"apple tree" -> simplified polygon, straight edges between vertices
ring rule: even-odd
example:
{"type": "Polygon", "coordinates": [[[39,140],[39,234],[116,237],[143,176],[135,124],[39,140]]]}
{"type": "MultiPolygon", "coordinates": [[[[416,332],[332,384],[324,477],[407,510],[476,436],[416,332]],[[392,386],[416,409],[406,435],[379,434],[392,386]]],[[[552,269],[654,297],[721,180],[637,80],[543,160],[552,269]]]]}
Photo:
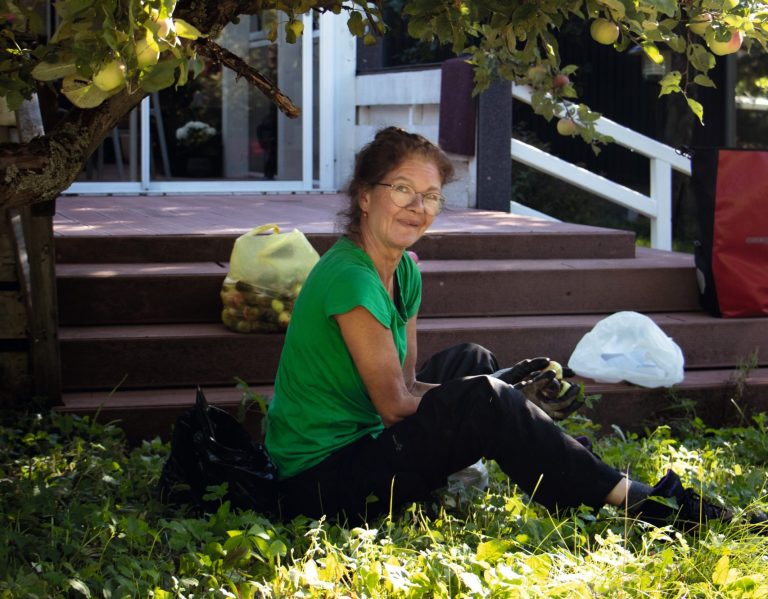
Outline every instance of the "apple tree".
{"type": "MultiPolygon", "coordinates": [[[[42,136],[24,142],[0,144],[0,208],[16,207],[53,199],[73,182],[88,158],[122,117],[151,92],[185,84],[200,73],[205,58],[232,69],[262,91],[289,116],[298,116],[298,110],[279,89],[241,58],[215,43],[222,28],[242,14],[272,14],[271,40],[281,35],[290,43],[303,34],[300,16],[310,11],[344,13],[350,32],[372,45],[386,30],[379,0],[56,0],[58,25],[50,40],[43,36],[39,7],[45,0],[0,0],[0,95],[12,111],[42,91],[66,97],[74,107],[42,136]]],[[[566,112],[560,129],[566,134],[579,135],[594,147],[606,141],[595,132],[594,123],[600,116],[578,101],[571,81],[579,65],[561,65],[557,32],[568,20],[588,20],[593,40],[621,51],[638,46],[654,62],[664,61],[663,48],[685,58],[685,68],[669,72],[660,82],[660,95],[675,93],[685,96],[692,111],[701,119],[703,108],[689,93],[691,85],[714,86],[708,74],[719,57],[739,50],[743,45],[765,49],[768,38],[768,4],[750,0],[404,0],[409,34],[417,39],[451,45],[454,53],[465,55],[474,66],[476,90],[481,92],[496,76],[533,87],[533,109],[547,120],[566,112]]]]}

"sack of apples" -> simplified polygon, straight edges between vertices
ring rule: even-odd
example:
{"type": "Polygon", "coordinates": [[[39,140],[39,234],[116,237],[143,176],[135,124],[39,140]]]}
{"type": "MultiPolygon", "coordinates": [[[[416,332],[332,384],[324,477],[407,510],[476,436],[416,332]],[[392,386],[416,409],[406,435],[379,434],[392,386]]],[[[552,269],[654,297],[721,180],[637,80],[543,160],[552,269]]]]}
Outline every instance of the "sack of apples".
{"type": "Polygon", "coordinates": [[[221,318],[224,325],[231,330],[242,333],[257,332],[281,332],[286,330],[289,324],[294,302],[306,277],[319,259],[319,255],[302,233],[296,229],[288,233],[281,233],[278,225],[270,224],[258,227],[239,237],[235,242],[230,260],[229,272],[222,285],[221,296],[223,307],[221,318]]]}

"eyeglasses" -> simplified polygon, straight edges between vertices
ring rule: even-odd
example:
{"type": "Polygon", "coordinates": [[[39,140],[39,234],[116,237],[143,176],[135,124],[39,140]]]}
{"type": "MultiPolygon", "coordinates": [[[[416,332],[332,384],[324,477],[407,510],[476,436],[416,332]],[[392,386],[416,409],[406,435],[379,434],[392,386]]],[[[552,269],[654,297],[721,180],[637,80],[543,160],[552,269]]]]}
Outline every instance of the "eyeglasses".
{"type": "Polygon", "coordinates": [[[406,208],[410,206],[421,196],[423,206],[425,213],[434,216],[438,214],[442,211],[445,201],[445,197],[441,194],[437,192],[417,192],[410,186],[403,184],[393,184],[378,182],[374,184],[390,188],[390,198],[395,205],[401,208],[406,208]]]}

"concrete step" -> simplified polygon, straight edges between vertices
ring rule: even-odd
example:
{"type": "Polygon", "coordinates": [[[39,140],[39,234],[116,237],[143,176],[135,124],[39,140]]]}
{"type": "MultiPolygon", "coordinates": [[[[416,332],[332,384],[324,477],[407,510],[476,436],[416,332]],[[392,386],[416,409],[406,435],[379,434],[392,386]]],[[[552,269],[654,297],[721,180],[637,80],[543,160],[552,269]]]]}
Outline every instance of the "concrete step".
{"type": "MultiPolygon", "coordinates": [[[[638,248],[637,258],[605,259],[468,260],[423,260],[421,264],[424,288],[421,316],[446,316],[603,313],[610,311],[631,310],[642,312],[683,311],[699,309],[693,259],[691,255],[638,248]]],[[[60,321],[62,325],[152,323],[219,322],[221,310],[219,291],[228,270],[227,263],[203,262],[165,263],[60,264],[57,268],[57,279],[60,321]]]]}
{"type": "MultiPolygon", "coordinates": [[[[690,418],[690,409],[683,401],[692,402],[697,415],[712,426],[738,422],[743,413],[756,412],[768,410],[768,367],[742,373],[743,391],[739,394],[736,383],[737,372],[732,369],[688,371],[685,380],[673,390],[665,389],[648,389],[627,384],[603,384],[584,380],[587,395],[599,396],[590,407],[583,408],[581,413],[607,429],[614,425],[628,431],[640,431],[645,424],[673,418],[690,418]]],[[[93,416],[103,421],[118,421],[133,443],[158,436],[168,440],[175,417],[193,405],[195,394],[193,385],[170,389],[136,390],[119,389],[114,392],[82,392],[65,394],[61,411],[93,416]]],[[[236,414],[243,399],[243,392],[233,386],[225,387],[210,386],[203,389],[210,404],[216,405],[236,414]]],[[[256,437],[261,435],[260,411],[253,404],[247,411],[246,425],[256,437]]],[[[249,390],[268,399],[272,396],[273,386],[252,386],[249,390]]]]}
{"type": "MultiPolygon", "coordinates": [[[[237,376],[251,384],[270,384],[274,378],[284,338],[281,334],[240,334],[229,331],[219,324],[176,324],[64,327],[60,329],[63,380],[65,391],[122,388],[157,388],[196,385],[224,386],[232,383],[237,376]]],[[[456,343],[474,341],[494,351],[502,363],[508,364],[527,357],[546,355],[565,364],[578,341],[606,314],[585,315],[424,318],[420,320],[418,333],[419,355],[425,357],[456,343]]],[[[736,359],[748,359],[768,338],[768,319],[717,319],[700,312],[650,313],[656,323],[682,347],[688,368],[734,368],[736,359]]],[[[761,366],[768,366],[768,355],[758,355],[761,366]]]]}

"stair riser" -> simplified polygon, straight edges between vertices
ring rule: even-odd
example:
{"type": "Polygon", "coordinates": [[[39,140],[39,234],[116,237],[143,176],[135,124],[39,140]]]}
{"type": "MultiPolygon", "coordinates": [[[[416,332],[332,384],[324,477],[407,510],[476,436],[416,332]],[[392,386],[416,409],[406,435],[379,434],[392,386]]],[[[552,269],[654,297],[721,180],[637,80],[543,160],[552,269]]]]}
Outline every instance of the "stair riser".
{"type": "Polygon", "coordinates": [[[623,387],[610,391],[603,391],[599,400],[594,403],[592,407],[583,409],[582,414],[605,429],[615,425],[626,431],[642,432],[645,426],[655,426],[661,424],[669,424],[674,420],[690,421],[691,413],[677,403],[681,400],[694,402],[694,413],[710,426],[721,426],[747,424],[742,417],[768,410],[768,382],[763,381],[746,389],[742,396],[734,403],[736,392],[734,386],[723,386],[699,389],[690,389],[674,394],[668,389],[647,389],[638,387],[628,388],[623,387]]]}
{"type": "MultiPolygon", "coordinates": [[[[423,277],[423,303],[420,313],[422,317],[600,313],[624,310],[646,312],[698,310],[698,299],[693,268],[576,270],[565,268],[561,270],[530,270],[495,272],[424,272],[423,277]]],[[[154,323],[219,322],[222,306],[219,296],[223,276],[209,274],[196,276],[136,277],[132,276],[102,277],[58,277],[59,322],[64,325],[154,323]]]]}
{"type": "MultiPolygon", "coordinates": [[[[689,419],[691,415],[674,407],[674,400],[667,389],[648,389],[618,385],[607,387],[603,385],[588,385],[585,391],[589,394],[599,390],[600,398],[590,407],[582,408],[581,413],[610,433],[614,425],[626,431],[642,432],[644,426],[677,418],[689,419]]],[[[721,426],[741,423],[741,415],[768,411],[768,381],[763,380],[747,387],[743,395],[737,399],[738,409],[734,403],[735,391],[733,386],[721,386],[690,389],[677,393],[676,398],[695,402],[695,413],[709,426],[721,426]]],[[[134,444],[158,436],[165,440],[169,440],[173,424],[178,416],[192,405],[194,390],[190,387],[187,393],[189,400],[188,406],[155,406],[147,405],[141,408],[141,417],[136,417],[137,409],[124,407],[110,408],[108,399],[100,408],[80,408],[76,410],[78,414],[96,417],[103,422],[119,421],[129,440],[134,444]]],[[[261,418],[252,410],[246,420],[246,427],[256,439],[262,435],[261,418]]],[[[233,413],[237,412],[237,403],[229,402],[215,404],[233,413]]]]}
{"type": "MultiPolygon", "coordinates": [[[[411,248],[423,259],[530,259],[627,258],[635,257],[634,234],[623,231],[602,231],[597,234],[569,233],[547,234],[531,232],[520,232],[512,234],[474,233],[429,233],[411,248]]],[[[57,263],[129,263],[152,262],[229,262],[236,235],[179,235],[175,236],[83,237],[60,237],[56,239],[57,263]]],[[[309,233],[305,236],[321,255],[337,240],[338,234],[309,233]]]]}
{"type": "Polygon", "coordinates": [[[662,312],[699,310],[694,268],[640,269],[623,270],[613,269],[566,269],[560,270],[531,270],[497,273],[491,272],[423,273],[423,305],[420,311],[422,317],[483,316],[607,313],[624,310],[643,312],[662,312]]]}
{"type": "MultiPolygon", "coordinates": [[[[234,384],[234,378],[239,377],[252,384],[268,384],[274,380],[283,340],[283,335],[254,334],[242,335],[227,332],[222,328],[222,335],[196,338],[139,338],[115,340],[83,340],[61,339],[63,383],[66,390],[96,389],[110,389],[118,385],[128,388],[234,384]],[[178,356],[186,357],[181,363],[178,356]]],[[[521,359],[541,355],[566,363],[577,343],[592,326],[586,325],[559,328],[555,326],[455,329],[422,329],[419,333],[419,354],[422,359],[456,343],[474,341],[494,351],[502,365],[513,363],[521,359]]],[[[722,322],[727,329],[709,326],[665,324],[663,328],[683,349],[687,368],[731,368],[734,355],[746,357],[768,337],[768,321],[763,326],[756,326],[753,321],[734,321],[722,322]]],[[[768,363],[766,356],[762,356],[762,364],[768,363]]]]}

